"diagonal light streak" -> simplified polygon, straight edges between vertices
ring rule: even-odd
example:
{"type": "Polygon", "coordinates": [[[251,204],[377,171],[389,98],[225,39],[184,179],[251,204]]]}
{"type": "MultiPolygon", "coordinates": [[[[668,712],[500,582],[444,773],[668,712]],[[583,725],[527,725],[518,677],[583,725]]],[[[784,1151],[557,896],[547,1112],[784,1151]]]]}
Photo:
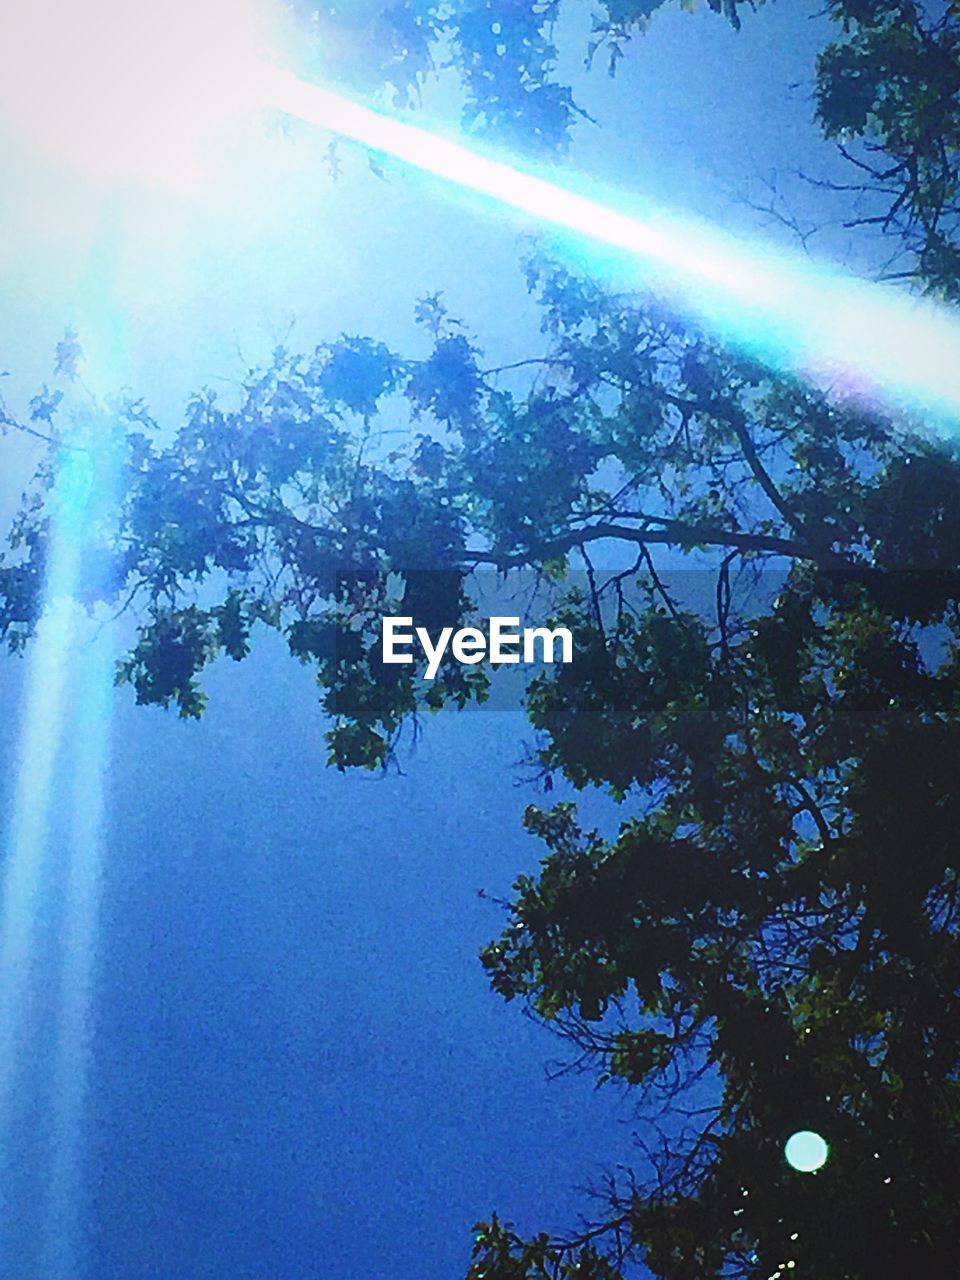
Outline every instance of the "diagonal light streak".
{"type": "Polygon", "coordinates": [[[939,415],[960,418],[960,323],[952,312],[929,301],[816,264],[779,246],[748,243],[695,220],[657,210],[637,218],[530,172],[493,159],[455,141],[389,117],[277,68],[263,72],[263,98],[273,107],[529,217],[536,224],[547,225],[641,261],[657,283],[674,292],[681,307],[698,316],[723,337],[776,366],[823,379],[839,377],[845,389],[939,415]]]}

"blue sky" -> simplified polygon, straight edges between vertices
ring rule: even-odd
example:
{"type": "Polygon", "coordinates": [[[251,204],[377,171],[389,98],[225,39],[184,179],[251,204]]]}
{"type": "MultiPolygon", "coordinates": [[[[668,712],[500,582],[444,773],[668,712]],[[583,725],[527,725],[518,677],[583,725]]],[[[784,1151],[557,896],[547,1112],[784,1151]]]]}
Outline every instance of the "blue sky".
{"type": "MultiPolygon", "coordinates": [[[[448,1280],[464,1271],[472,1222],[495,1208],[525,1229],[560,1227],[588,1205],[578,1188],[630,1154],[631,1112],[584,1076],[545,1077],[561,1046],[489,992],[475,952],[499,930],[499,912],[476,892],[502,893],[539,855],[519,820],[536,793],[522,781],[523,717],[505,710],[434,719],[400,773],[381,778],[342,776],[324,768],[323,724],[309,677],[273,643],[260,643],[245,665],[219,667],[208,680],[211,708],[199,724],[136,708],[128,689],[113,695],[105,842],[92,1014],[92,1062],[84,1135],[80,1249],[91,1278],[210,1280],[221,1277],[448,1280]]],[[[342,331],[369,333],[416,352],[425,339],[411,325],[416,297],[437,289],[478,334],[492,364],[528,353],[539,333],[518,269],[517,222],[393,171],[385,184],[354,153],[337,185],[323,171],[321,141],[301,130],[236,138],[217,184],[200,196],[128,190],[111,198],[120,236],[111,299],[124,321],[129,381],[165,423],[174,423],[186,396],[204,382],[229,387],[279,341],[310,346],[342,331]]],[[[635,44],[612,84],[598,67],[580,93],[602,127],[582,126],[567,163],[582,175],[741,228],[780,233],[740,202],[784,165],[829,166],[811,122],[810,71],[824,31],[809,4],[773,4],[737,35],[709,14],[664,13],[635,44]]],[[[53,347],[68,323],[82,323],[104,300],[89,297],[89,258],[103,232],[104,193],[5,137],[2,143],[0,364],[8,404],[18,412],[51,371],[53,347]]],[[[44,968],[58,930],[59,870],[68,817],[59,809],[46,852],[37,964],[0,1199],[0,1248],[33,1278],[46,1163],[54,976],[44,968]]],[[[24,663],[5,657],[0,662],[0,726],[7,760],[16,762],[24,663]]],[[[0,506],[9,512],[35,456],[21,440],[9,439],[0,506]]],[[[80,744],[67,733],[53,792],[63,798],[80,744]]],[[[450,117],[447,91],[425,94],[424,117],[450,117]]],[[[804,216],[830,217],[793,183],[804,216]]],[[[576,32],[564,54],[574,70],[583,45],[576,32]]]]}

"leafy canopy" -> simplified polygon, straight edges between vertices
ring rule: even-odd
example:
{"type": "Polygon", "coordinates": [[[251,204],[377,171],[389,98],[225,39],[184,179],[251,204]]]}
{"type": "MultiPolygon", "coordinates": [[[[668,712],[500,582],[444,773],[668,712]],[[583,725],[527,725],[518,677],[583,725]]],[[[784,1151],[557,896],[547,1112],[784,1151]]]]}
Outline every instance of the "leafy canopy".
{"type": "MultiPolygon", "coordinates": [[[[570,86],[556,78],[559,55],[556,40],[561,21],[580,18],[579,6],[560,0],[403,0],[385,5],[379,0],[363,0],[346,5],[297,0],[294,9],[309,19],[316,45],[305,61],[327,81],[336,80],[357,92],[387,93],[392,103],[403,108],[418,103],[425,84],[440,71],[450,70],[461,84],[464,102],[461,121],[467,131],[494,136],[499,142],[524,150],[563,151],[575,125],[587,117],[570,86]]],[[[672,4],[692,12],[698,0],[601,0],[592,7],[590,30],[585,52],[588,63],[602,55],[612,75],[631,38],[645,30],[655,12],[672,4]]],[[[764,0],[703,0],[703,5],[739,27],[741,8],[764,0]]]]}

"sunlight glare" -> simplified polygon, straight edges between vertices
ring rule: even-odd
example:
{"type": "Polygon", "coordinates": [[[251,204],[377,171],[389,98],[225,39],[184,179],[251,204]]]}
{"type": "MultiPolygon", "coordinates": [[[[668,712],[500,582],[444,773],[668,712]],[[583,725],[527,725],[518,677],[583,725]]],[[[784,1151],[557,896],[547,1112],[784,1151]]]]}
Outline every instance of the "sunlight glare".
{"type": "Polygon", "coordinates": [[[648,206],[640,218],[433,133],[358,104],[285,71],[265,69],[263,86],[271,104],[280,110],[530,217],[537,223],[573,233],[577,239],[621,251],[642,262],[657,288],[665,288],[679,309],[701,319],[714,333],[773,366],[820,382],[826,368],[846,391],[855,390],[859,397],[960,419],[960,320],[946,308],[893,288],[865,281],[772,244],[747,241],[681,214],[648,206]]]}
{"type": "Polygon", "coordinates": [[[0,10],[0,44],[6,55],[0,86],[0,128],[48,158],[106,183],[190,187],[200,181],[218,137],[227,124],[262,105],[257,83],[260,19],[252,0],[164,0],[163,5],[144,0],[53,0],[46,4],[10,4],[0,10]]]}

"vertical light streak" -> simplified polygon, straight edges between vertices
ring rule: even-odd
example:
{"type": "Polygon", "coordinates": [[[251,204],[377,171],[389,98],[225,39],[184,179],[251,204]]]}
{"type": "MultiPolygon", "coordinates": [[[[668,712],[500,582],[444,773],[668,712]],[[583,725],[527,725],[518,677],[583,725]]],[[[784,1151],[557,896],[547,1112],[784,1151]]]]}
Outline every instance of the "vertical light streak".
{"type": "Polygon", "coordinates": [[[85,647],[78,676],[76,712],[70,727],[75,765],[70,800],[71,825],[66,875],[56,1053],[52,1093],[50,1153],[43,1249],[43,1275],[50,1280],[69,1280],[83,1274],[78,1252],[83,1177],[83,1120],[90,1053],[91,1005],[101,874],[104,856],[104,782],[109,761],[110,699],[114,653],[110,635],[95,638],[85,647]]]}
{"type": "MultiPolygon", "coordinates": [[[[59,970],[53,1034],[54,1054],[44,1136],[50,1145],[36,1153],[47,1199],[38,1251],[43,1253],[43,1280],[76,1280],[83,1107],[87,1073],[90,999],[102,847],[103,786],[107,760],[113,652],[110,635],[92,636],[92,625],[74,598],[82,580],[93,507],[95,424],[85,443],[63,450],[51,497],[51,543],[44,608],[31,654],[0,908],[0,1129],[8,1149],[14,1134],[39,1148],[39,1137],[16,1129],[18,1092],[28,1097],[44,1080],[27,1055],[38,1032],[34,1010],[44,1006],[33,998],[59,970]],[[37,928],[43,918],[46,936],[59,916],[60,933],[40,949],[37,928]],[[63,783],[73,775],[69,792],[63,783]]],[[[9,1234],[5,1230],[0,1267],[8,1263],[9,1234]]],[[[4,1188],[3,1199],[8,1208],[15,1202],[14,1188],[4,1188]]]]}
{"type": "MultiPolygon", "coordinates": [[[[59,786],[65,707],[70,689],[70,666],[78,636],[78,609],[71,596],[81,571],[81,546],[78,536],[86,500],[87,459],[79,450],[65,454],[51,497],[51,539],[46,588],[46,603],[31,652],[22,714],[23,721],[0,903],[0,1134],[6,1158],[16,1149],[29,1150],[32,1168],[46,1176],[38,1132],[19,1124],[21,1115],[37,1097],[44,1078],[31,1056],[47,1031],[39,1015],[45,1007],[36,995],[48,986],[50,964],[48,911],[52,897],[50,882],[60,869],[50,869],[49,840],[59,786]],[[42,919],[47,949],[40,949],[38,934],[42,919]]],[[[0,1271],[24,1264],[24,1241],[14,1240],[15,1224],[20,1228],[33,1211],[14,1182],[2,1188],[3,1217],[0,1223],[0,1271]]],[[[12,1176],[9,1163],[4,1175],[12,1176]]]]}
{"type": "MultiPolygon", "coordinates": [[[[80,1258],[85,1103],[89,1073],[92,999],[102,867],[105,782],[109,764],[111,699],[115,650],[112,620],[98,625],[89,618],[76,635],[73,716],[61,719],[63,757],[72,774],[69,796],[69,827],[64,843],[65,864],[50,893],[59,893],[62,904],[55,1052],[52,1083],[44,1224],[40,1246],[45,1280],[74,1280],[83,1273],[80,1258]]],[[[120,383],[125,360],[123,324],[108,303],[121,231],[111,220],[104,231],[101,251],[93,256],[89,275],[99,303],[90,319],[92,345],[88,372],[95,403],[79,442],[86,446],[62,460],[59,480],[64,492],[67,517],[60,532],[76,555],[73,581],[63,585],[75,594],[83,585],[85,554],[96,549],[112,521],[116,442],[109,412],[100,402],[107,388],[120,383]]]]}
{"type": "Polygon", "coordinates": [[[50,819],[54,772],[60,743],[67,681],[68,656],[76,633],[76,608],[71,598],[80,574],[81,548],[79,537],[89,481],[89,459],[83,450],[70,450],[65,454],[51,497],[50,550],[44,608],[30,655],[10,831],[4,864],[0,910],[0,1133],[9,1119],[10,1094],[15,1082],[17,1059],[23,1044],[25,998],[35,957],[35,937],[40,904],[40,878],[50,819]]]}
{"type": "MultiPolygon", "coordinates": [[[[9,1122],[10,1098],[15,1082],[17,1064],[24,1037],[24,1004],[34,959],[41,861],[49,825],[51,785],[58,748],[66,679],[66,661],[73,630],[72,612],[68,600],[48,608],[40,623],[31,656],[23,713],[24,724],[16,765],[16,779],[10,833],[4,866],[0,925],[0,1132],[4,1132],[9,1122]]],[[[65,572],[69,547],[54,559],[54,571],[65,572]]]]}
{"type": "MultiPolygon", "coordinates": [[[[73,716],[60,722],[67,735],[62,745],[64,762],[72,774],[69,796],[69,828],[63,844],[64,864],[51,892],[60,896],[62,928],[57,959],[60,977],[56,1014],[56,1040],[51,1099],[45,1212],[42,1241],[43,1275],[48,1280],[75,1280],[82,1272],[79,1256],[83,1176],[84,1116],[90,1057],[91,1011],[103,853],[105,779],[109,763],[110,711],[115,650],[110,622],[96,629],[89,619],[77,636],[73,716]]],[[[110,422],[94,420],[88,455],[97,465],[99,491],[88,499],[73,531],[75,545],[83,551],[92,547],[109,506],[112,483],[110,422]]],[[[83,564],[79,562],[75,591],[82,581],[83,564]]]]}
{"type": "MultiPolygon", "coordinates": [[[[113,482],[113,428],[102,402],[102,390],[121,381],[123,329],[108,304],[118,229],[109,224],[91,261],[84,289],[87,319],[82,331],[99,357],[88,362],[88,405],[79,410],[59,452],[49,502],[49,550],[42,611],[29,661],[19,756],[0,902],[0,1140],[6,1149],[27,1144],[43,1181],[40,1230],[10,1256],[12,1216],[0,1225],[0,1271],[30,1270],[23,1250],[37,1257],[43,1280],[75,1280],[82,1274],[79,1245],[82,1180],[83,1123],[90,1045],[90,1015],[103,848],[104,783],[108,765],[110,706],[114,652],[111,624],[97,625],[77,602],[84,586],[88,560],[108,530],[113,482]],[[44,1100],[42,1132],[28,1133],[14,1126],[21,1086],[25,1097],[44,1100]],[[44,1006],[34,995],[54,987],[53,1025],[33,1026],[44,1006]],[[31,1040],[53,1042],[53,1063],[30,1061],[31,1040]],[[38,924],[43,920],[45,948],[39,947],[38,924]],[[50,1068],[49,1080],[35,1068],[50,1068]],[[60,922],[56,937],[50,922],[60,922]]],[[[8,1207],[17,1203],[16,1187],[4,1186],[2,1199],[8,1207]]]]}

